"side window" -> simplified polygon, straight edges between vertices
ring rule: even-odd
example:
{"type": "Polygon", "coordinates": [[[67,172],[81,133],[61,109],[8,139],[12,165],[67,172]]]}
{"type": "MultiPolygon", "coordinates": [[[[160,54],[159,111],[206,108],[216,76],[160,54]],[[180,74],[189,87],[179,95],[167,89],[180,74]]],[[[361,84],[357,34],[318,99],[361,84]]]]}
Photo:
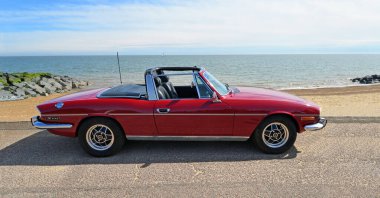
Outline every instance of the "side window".
{"type": "Polygon", "coordinates": [[[206,85],[199,75],[195,75],[195,81],[196,81],[199,92],[200,98],[211,98],[213,93],[212,92],[208,86],[209,85],[206,85]]]}
{"type": "Polygon", "coordinates": [[[198,95],[196,85],[195,87],[194,77],[192,73],[173,73],[165,72],[165,75],[161,74],[158,78],[160,79],[161,83],[157,88],[157,92],[159,100],[160,99],[182,99],[199,98],[198,95]]]}
{"type": "Polygon", "coordinates": [[[168,75],[169,82],[170,82],[174,85],[172,86],[181,87],[186,86],[190,86],[193,80],[193,76],[191,75],[170,75],[169,77],[168,75]]]}

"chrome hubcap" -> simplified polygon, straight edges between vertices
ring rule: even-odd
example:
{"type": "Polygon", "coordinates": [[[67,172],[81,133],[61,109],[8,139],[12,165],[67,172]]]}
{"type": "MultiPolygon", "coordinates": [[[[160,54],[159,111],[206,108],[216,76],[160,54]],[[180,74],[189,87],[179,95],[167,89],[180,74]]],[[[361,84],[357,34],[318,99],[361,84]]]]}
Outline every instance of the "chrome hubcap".
{"type": "Polygon", "coordinates": [[[114,135],[112,131],[109,127],[106,126],[101,124],[98,124],[91,127],[87,130],[86,137],[87,142],[90,147],[96,150],[101,151],[109,149],[113,144],[114,140],[114,135]]]}
{"type": "Polygon", "coordinates": [[[283,124],[278,122],[274,122],[266,126],[262,134],[262,139],[264,143],[268,146],[272,148],[278,148],[284,145],[288,140],[289,136],[289,132],[287,127],[283,124]]]}

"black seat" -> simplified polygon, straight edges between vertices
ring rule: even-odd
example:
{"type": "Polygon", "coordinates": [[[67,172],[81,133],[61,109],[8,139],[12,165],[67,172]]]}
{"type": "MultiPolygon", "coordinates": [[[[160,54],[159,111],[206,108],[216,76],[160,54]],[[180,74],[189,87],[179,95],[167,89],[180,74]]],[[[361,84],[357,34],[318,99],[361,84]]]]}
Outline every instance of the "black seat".
{"type": "Polygon", "coordinates": [[[169,77],[167,76],[162,76],[160,77],[161,79],[162,85],[166,90],[170,96],[170,98],[178,98],[178,95],[172,83],[170,82],[169,81],[169,77]]]}
{"type": "Polygon", "coordinates": [[[170,99],[170,96],[166,90],[163,86],[161,80],[161,78],[159,77],[155,77],[154,79],[157,91],[157,92],[159,99],[170,99]]]}

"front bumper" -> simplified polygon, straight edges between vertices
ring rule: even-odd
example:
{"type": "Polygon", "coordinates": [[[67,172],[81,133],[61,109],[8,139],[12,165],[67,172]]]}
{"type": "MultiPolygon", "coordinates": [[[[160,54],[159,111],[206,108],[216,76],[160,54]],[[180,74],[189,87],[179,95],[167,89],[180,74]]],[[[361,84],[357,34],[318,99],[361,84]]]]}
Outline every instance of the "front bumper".
{"type": "Polygon", "coordinates": [[[324,118],[320,118],[320,119],[317,123],[308,125],[305,125],[304,128],[306,131],[313,131],[323,129],[326,125],[327,124],[327,120],[324,118]]]}
{"type": "Polygon", "coordinates": [[[72,124],[55,123],[46,123],[44,122],[39,119],[39,116],[35,116],[31,118],[31,122],[33,126],[39,129],[67,129],[72,127],[72,124]]]}

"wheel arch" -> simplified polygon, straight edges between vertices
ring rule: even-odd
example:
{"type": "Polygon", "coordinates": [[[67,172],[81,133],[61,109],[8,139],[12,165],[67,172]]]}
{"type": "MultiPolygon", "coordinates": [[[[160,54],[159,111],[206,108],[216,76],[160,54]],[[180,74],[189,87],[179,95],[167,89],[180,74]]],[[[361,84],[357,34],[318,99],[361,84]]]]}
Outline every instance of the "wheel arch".
{"type": "Polygon", "coordinates": [[[263,122],[267,119],[270,119],[268,118],[279,116],[279,117],[283,116],[281,117],[286,117],[290,119],[295,125],[298,133],[301,131],[301,127],[299,122],[297,120],[294,115],[288,112],[275,112],[271,113],[264,117],[259,123],[253,131],[251,135],[251,137],[256,130],[261,124],[263,122]]]}
{"type": "Polygon", "coordinates": [[[79,136],[78,135],[78,131],[81,125],[85,122],[89,120],[94,119],[101,118],[110,120],[117,124],[119,127],[123,132],[125,134],[124,128],[121,125],[116,119],[111,117],[105,116],[89,116],[85,118],[80,121],[76,127],[75,133],[75,137],[79,136]]]}

